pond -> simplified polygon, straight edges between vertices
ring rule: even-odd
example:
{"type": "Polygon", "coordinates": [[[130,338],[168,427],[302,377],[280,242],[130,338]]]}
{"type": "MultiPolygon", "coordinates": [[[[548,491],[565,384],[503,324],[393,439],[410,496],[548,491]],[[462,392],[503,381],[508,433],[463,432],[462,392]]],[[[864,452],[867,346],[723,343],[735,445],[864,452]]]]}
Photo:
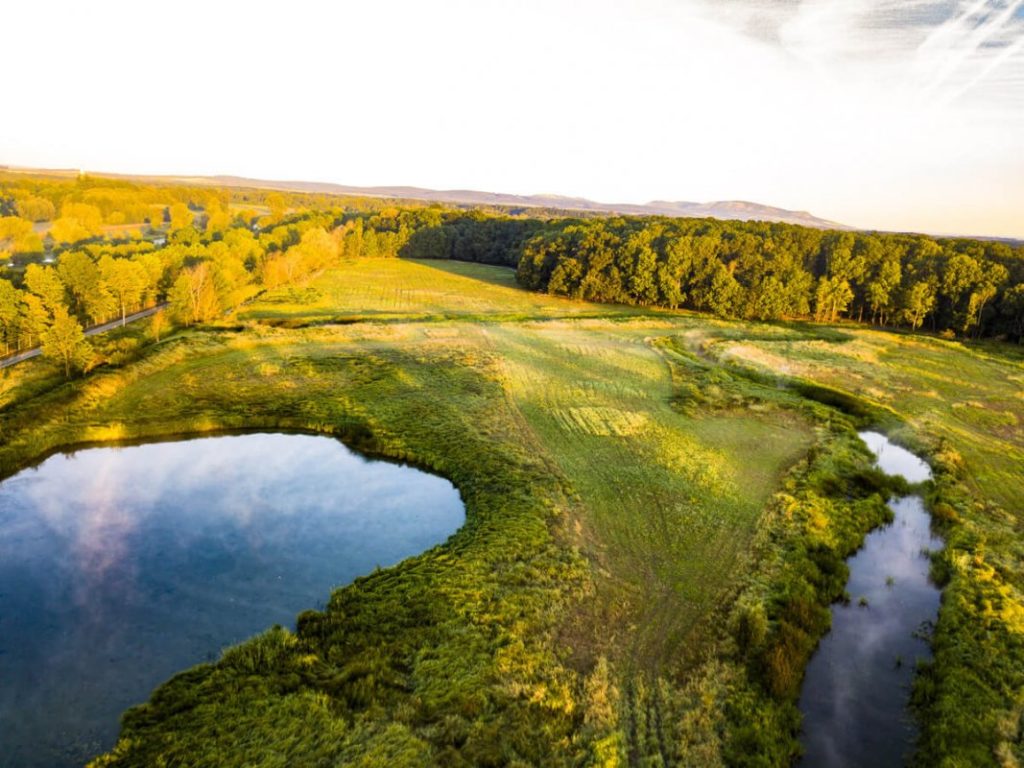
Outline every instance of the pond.
{"type": "Polygon", "coordinates": [[[123,447],[95,448],[55,456],[0,483],[0,767],[73,766],[114,745],[122,710],[145,700],[155,685],[191,665],[219,658],[221,650],[277,623],[293,628],[296,615],[307,608],[322,608],[332,588],[442,543],[464,523],[464,506],[451,482],[411,467],[362,458],[332,438],[290,434],[245,434],[123,447]]]}
{"type": "MultiPolygon", "coordinates": [[[[908,709],[910,690],[917,661],[931,658],[926,629],[937,619],[941,592],[929,579],[930,561],[927,552],[941,550],[943,541],[931,533],[931,521],[920,496],[912,495],[888,502],[894,514],[894,522],[869,533],[862,548],[847,561],[851,573],[846,588],[851,602],[832,606],[832,630],[824,637],[806,669],[799,705],[803,716],[801,740],[805,750],[802,765],[814,768],[869,765],[878,768],[905,765],[917,734],[908,709]]],[[[888,474],[901,475],[914,484],[932,477],[928,464],[878,433],[864,432],[859,435],[876,457],[879,468],[888,474]]]]}

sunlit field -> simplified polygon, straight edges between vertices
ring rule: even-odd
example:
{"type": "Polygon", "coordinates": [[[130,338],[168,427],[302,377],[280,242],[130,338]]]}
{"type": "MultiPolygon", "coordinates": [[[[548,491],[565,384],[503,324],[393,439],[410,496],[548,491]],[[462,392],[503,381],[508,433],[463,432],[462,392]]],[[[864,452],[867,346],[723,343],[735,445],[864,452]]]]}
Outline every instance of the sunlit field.
{"type": "Polygon", "coordinates": [[[366,331],[334,326],[334,334],[379,342],[417,350],[462,348],[478,356],[503,393],[504,403],[524,427],[529,442],[568,479],[575,501],[570,532],[598,565],[601,615],[591,641],[605,653],[658,668],[700,656],[710,614],[728,602],[721,599],[740,568],[760,513],[784,472],[812,443],[810,424],[790,412],[733,409],[725,413],[685,414],[673,406],[672,372],[657,341],[703,320],[621,307],[603,307],[516,290],[511,270],[464,263],[362,260],[325,277],[302,291],[281,291],[243,310],[241,319],[349,323],[354,317],[380,318],[389,324],[366,331]],[[608,624],[623,628],[621,636],[608,635],[608,624]]]}
{"type": "MultiPolygon", "coordinates": [[[[212,328],[179,331],[153,344],[142,327],[133,331],[148,347],[124,364],[66,384],[43,359],[4,372],[0,471],[6,474],[62,446],[229,429],[296,429],[337,435],[361,450],[422,465],[453,479],[467,505],[467,523],[448,543],[335,592],[325,612],[302,614],[296,634],[278,628],[174,679],[126,717],[119,746],[96,765],[145,765],[161,760],[231,765],[309,764],[324,761],[402,764],[569,764],[629,755],[630,759],[701,764],[776,764],[795,753],[795,694],[803,665],[828,621],[824,606],[843,591],[842,560],[885,514],[867,458],[852,436],[855,418],[806,397],[791,382],[814,380],[862,399],[864,411],[888,422],[904,440],[938,455],[948,446],[961,452],[972,492],[1006,505],[1022,491],[1013,464],[1024,402],[1012,390],[1020,359],[920,338],[841,328],[734,323],[686,313],[584,303],[520,290],[510,269],[458,263],[355,258],[305,283],[269,291],[212,328]],[[978,383],[965,384],[939,353],[977,367],[978,383]],[[994,475],[980,462],[1000,453],[994,475]]],[[[928,704],[940,707],[958,682],[936,677],[928,704]]],[[[1004,605],[1021,605],[1011,586],[1004,605]]],[[[948,669],[965,669],[954,653],[948,669]]]]}

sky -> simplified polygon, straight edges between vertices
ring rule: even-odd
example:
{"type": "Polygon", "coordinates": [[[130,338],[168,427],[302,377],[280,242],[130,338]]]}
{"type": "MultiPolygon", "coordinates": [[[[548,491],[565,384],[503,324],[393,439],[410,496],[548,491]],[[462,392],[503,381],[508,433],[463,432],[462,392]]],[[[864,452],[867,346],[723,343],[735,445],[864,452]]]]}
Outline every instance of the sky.
{"type": "Polygon", "coordinates": [[[582,196],[605,202],[748,200],[799,210],[862,228],[1024,237],[1024,0],[416,0],[162,3],[54,0],[44,3],[11,3],[4,7],[5,96],[0,101],[0,164],[136,173],[241,175],[260,178],[582,196]]]}

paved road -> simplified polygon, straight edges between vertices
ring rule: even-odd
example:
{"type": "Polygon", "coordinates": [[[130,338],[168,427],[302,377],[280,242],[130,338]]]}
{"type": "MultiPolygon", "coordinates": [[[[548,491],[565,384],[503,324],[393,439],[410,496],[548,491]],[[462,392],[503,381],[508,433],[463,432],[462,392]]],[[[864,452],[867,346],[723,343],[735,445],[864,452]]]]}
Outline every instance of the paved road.
{"type": "MultiPolygon", "coordinates": [[[[41,349],[37,347],[0,360],[0,369],[12,366],[41,354],[41,349]]],[[[124,323],[130,323],[150,316],[168,305],[164,303],[126,316],[124,323]]],[[[85,330],[85,336],[93,336],[121,326],[123,321],[117,320],[91,327],[85,330]]]]}

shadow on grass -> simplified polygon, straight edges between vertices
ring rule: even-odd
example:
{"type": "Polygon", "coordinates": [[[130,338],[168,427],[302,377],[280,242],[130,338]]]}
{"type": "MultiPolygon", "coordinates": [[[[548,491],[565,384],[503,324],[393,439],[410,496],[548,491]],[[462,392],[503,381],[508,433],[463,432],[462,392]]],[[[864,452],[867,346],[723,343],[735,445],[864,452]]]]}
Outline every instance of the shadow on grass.
{"type": "Polygon", "coordinates": [[[446,259],[428,259],[408,258],[402,257],[404,261],[429,267],[454,276],[463,277],[503,288],[512,288],[524,291],[517,283],[515,277],[516,271],[514,267],[468,262],[446,259]]]}

